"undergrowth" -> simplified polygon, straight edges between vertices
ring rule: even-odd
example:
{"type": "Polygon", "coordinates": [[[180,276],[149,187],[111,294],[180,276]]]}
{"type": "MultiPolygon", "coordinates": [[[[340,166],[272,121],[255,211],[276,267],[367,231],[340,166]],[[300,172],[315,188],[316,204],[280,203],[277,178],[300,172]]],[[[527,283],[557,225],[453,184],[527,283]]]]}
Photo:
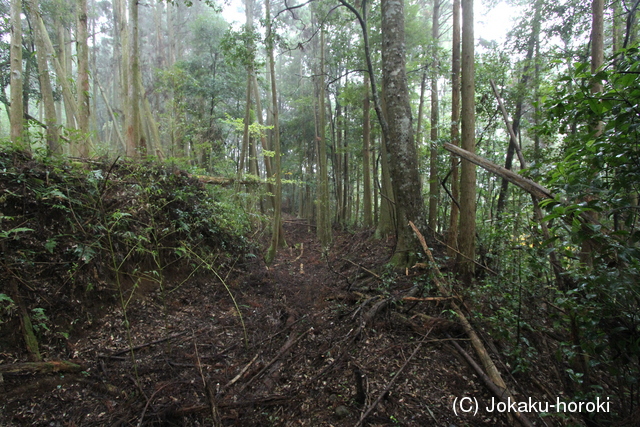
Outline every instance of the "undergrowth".
{"type": "Polygon", "coordinates": [[[22,303],[34,322],[33,328],[38,340],[50,346],[63,345],[72,329],[84,321],[90,322],[91,311],[116,305],[122,312],[128,333],[131,327],[127,314],[128,305],[143,293],[158,292],[164,302],[168,289],[167,276],[191,281],[195,276],[213,271],[221,278],[234,266],[240,264],[252,248],[246,237],[250,228],[249,216],[226,189],[204,184],[182,171],[156,162],[104,161],[71,162],[53,159],[36,160],[23,151],[0,151],[0,261],[3,272],[0,284],[0,340],[4,345],[25,347],[14,332],[20,328],[19,309],[22,303]]]}

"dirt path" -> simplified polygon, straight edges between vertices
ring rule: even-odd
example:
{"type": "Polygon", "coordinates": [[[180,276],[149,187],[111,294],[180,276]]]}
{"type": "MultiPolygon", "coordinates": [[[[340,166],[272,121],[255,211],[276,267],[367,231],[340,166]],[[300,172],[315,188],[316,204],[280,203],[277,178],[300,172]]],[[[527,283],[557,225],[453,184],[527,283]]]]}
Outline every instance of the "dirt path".
{"type": "MultiPolygon", "coordinates": [[[[335,233],[335,241],[326,258],[314,238],[314,229],[302,221],[287,217],[285,226],[288,248],[281,250],[273,265],[267,269],[258,253],[238,262],[224,278],[241,312],[241,317],[224,286],[214,276],[170,283],[165,301],[157,291],[131,302],[128,313],[135,350],[129,352],[122,312],[115,308],[87,311],[84,326],[62,346],[42,349],[48,359],[78,360],[86,368],[82,373],[6,376],[0,386],[0,400],[4,401],[0,425],[82,426],[193,425],[217,425],[262,426],[268,425],[353,426],[393,380],[394,384],[367,417],[368,425],[507,425],[506,419],[486,416],[457,418],[452,409],[454,399],[469,396],[477,398],[481,405],[490,401],[490,397],[446,340],[446,332],[457,333],[446,321],[426,323],[418,314],[440,316],[443,308],[432,302],[407,303],[379,315],[372,324],[360,330],[361,317],[381,295],[398,294],[418,283],[426,284],[426,275],[417,271],[393,280],[380,269],[390,253],[389,243],[372,240],[369,233],[335,233]],[[421,340],[421,347],[407,363],[421,340]]],[[[0,354],[4,363],[17,361],[15,354],[0,354]]]]}

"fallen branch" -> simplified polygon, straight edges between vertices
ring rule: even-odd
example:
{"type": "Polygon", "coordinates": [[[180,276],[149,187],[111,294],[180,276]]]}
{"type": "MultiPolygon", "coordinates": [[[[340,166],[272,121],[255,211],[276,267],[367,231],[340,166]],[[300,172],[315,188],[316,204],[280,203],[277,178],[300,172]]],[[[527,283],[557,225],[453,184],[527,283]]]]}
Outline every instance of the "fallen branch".
{"type": "Polygon", "coordinates": [[[380,280],[381,280],[381,277],[372,271],[350,260],[345,258],[342,258],[343,260],[348,262],[355,266],[360,268],[364,270],[366,272],[370,274],[380,280]]]}
{"type": "Polygon", "coordinates": [[[216,394],[219,396],[223,395],[226,391],[242,377],[253,363],[257,358],[258,358],[259,354],[258,352],[253,358],[235,377],[222,387],[218,393],[216,394]]]}
{"type": "Polygon", "coordinates": [[[389,391],[400,375],[417,353],[428,336],[430,332],[429,330],[418,344],[412,353],[401,367],[395,374],[391,380],[382,392],[378,396],[374,402],[370,405],[360,418],[358,422],[354,427],[360,427],[368,416],[375,408],[382,399],[389,391]]]}
{"type": "MultiPolygon", "coordinates": [[[[218,408],[237,408],[251,406],[266,406],[281,405],[285,404],[291,400],[291,396],[281,395],[275,395],[254,399],[234,402],[228,401],[221,401],[217,403],[218,408]]],[[[171,411],[166,415],[170,416],[183,416],[191,414],[210,411],[210,405],[198,405],[196,406],[191,406],[179,408],[171,411]]]]}
{"type": "Polygon", "coordinates": [[[445,297],[416,297],[408,296],[401,299],[404,301],[442,301],[454,299],[456,298],[454,297],[449,296],[445,297]]]}
{"type": "MultiPolygon", "coordinates": [[[[508,398],[505,398],[505,390],[499,387],[484,373],[482,369],[464,349],[455,341],[451,341],[456,349],[465,359],[474,370],[490,391],[503,402],[508,403],[508,398]]],[[[533,427],[532,423],[522,412],[512,412],[521,424],[526,427],[533,427]]]]}
{"type": "Polygon", "coordinates": [[[241,395],[244,391],[254,380],[258,378],[272,365],[281,358],[284,354],[307,334],[313,330],[313,328],[310,328],[304,332],[296,338],[292,340],[292,335],[286,342],[276,356],[270,361],[255,375],[248,381],[244,384],[238,392],[238,395],[241,395]]]}
{"type": "Polygon", "coordinates": [[[160,343],[176,338],[185,334],[187,332],[180,332],[167,337],[146,343],[133,347],[128,348],[111,354],[103,357],[111,358],[134,351],[160,343]]]}
{"type": "Polygon", "coordinates": [[[41,374],[62,373],[77,373],[86,370],[82,365],[67,361],[49,361],[47,362],[30,362],[11,364],[0,365],[0,374],[9,375],[41,374]]]}
{"type": "MultiPolygon", "coordinates": [[[[455,312],[472,344],[486,371],[493,383],[500,387],[507,396],[512,396],[500,374],[497,368],[490,357],[479,337],[458,305],[455,301],[451,301],[451,307],[455,312]]],[[[441,294],[448,295],[450,292],[441,280],[443,276],[439,269],[431,252],[427,245],[423,235],[422,235],[413,222],[409,222],[409,224],[418,238],[428,258],[436,272],[434,279],[437,287],[441,294]]]]}
{"type": "Polygon", "coordinates": [[[530,193],[539,199],[554,199],[555,197],[551,191],[539,184],[514,172],[496,164],[480,156],[449,143],[444,143],[444,148],[452,153],[481,167],[501,177],[530,193]]]}

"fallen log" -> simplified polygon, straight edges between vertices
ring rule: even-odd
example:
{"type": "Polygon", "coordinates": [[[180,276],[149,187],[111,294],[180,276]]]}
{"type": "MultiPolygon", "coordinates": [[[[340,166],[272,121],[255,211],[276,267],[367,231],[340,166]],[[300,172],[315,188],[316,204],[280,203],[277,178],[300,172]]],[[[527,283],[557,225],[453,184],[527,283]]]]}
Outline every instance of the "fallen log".
{"type": "Polygon", "coordinates": [[[79,364],[67,361],[49,361],[47,362],[30,362],[10,364],[0,365],[0,374],[7,375],[45,374],[58,373],[77,373],[86,369],[83,366],[79,364]]]}

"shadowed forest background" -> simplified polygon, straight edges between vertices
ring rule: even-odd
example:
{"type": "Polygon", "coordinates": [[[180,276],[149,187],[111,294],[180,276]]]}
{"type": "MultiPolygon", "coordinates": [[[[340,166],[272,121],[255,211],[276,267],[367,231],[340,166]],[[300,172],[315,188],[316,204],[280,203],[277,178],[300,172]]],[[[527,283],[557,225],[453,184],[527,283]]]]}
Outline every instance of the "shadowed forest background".
{"type": "Polygon", "coordinates": [[[62,0],[1,0],[0,5],[0,189],[0,425],[450,425],[636,425],[640,414],[640,225],[640,98],[639,1],[508,1],[515,14],[504,41],[486,40],[473,33],[479,10],[502,6],[470,0],[290,1],[244,0],[244,23],[227,23],[222,5],[212,1],[62,0]],[[474,395],[487,407],[492,398],[522,401],[610,402],[607,412],[454,415],[454,399],[474,395]]]}

